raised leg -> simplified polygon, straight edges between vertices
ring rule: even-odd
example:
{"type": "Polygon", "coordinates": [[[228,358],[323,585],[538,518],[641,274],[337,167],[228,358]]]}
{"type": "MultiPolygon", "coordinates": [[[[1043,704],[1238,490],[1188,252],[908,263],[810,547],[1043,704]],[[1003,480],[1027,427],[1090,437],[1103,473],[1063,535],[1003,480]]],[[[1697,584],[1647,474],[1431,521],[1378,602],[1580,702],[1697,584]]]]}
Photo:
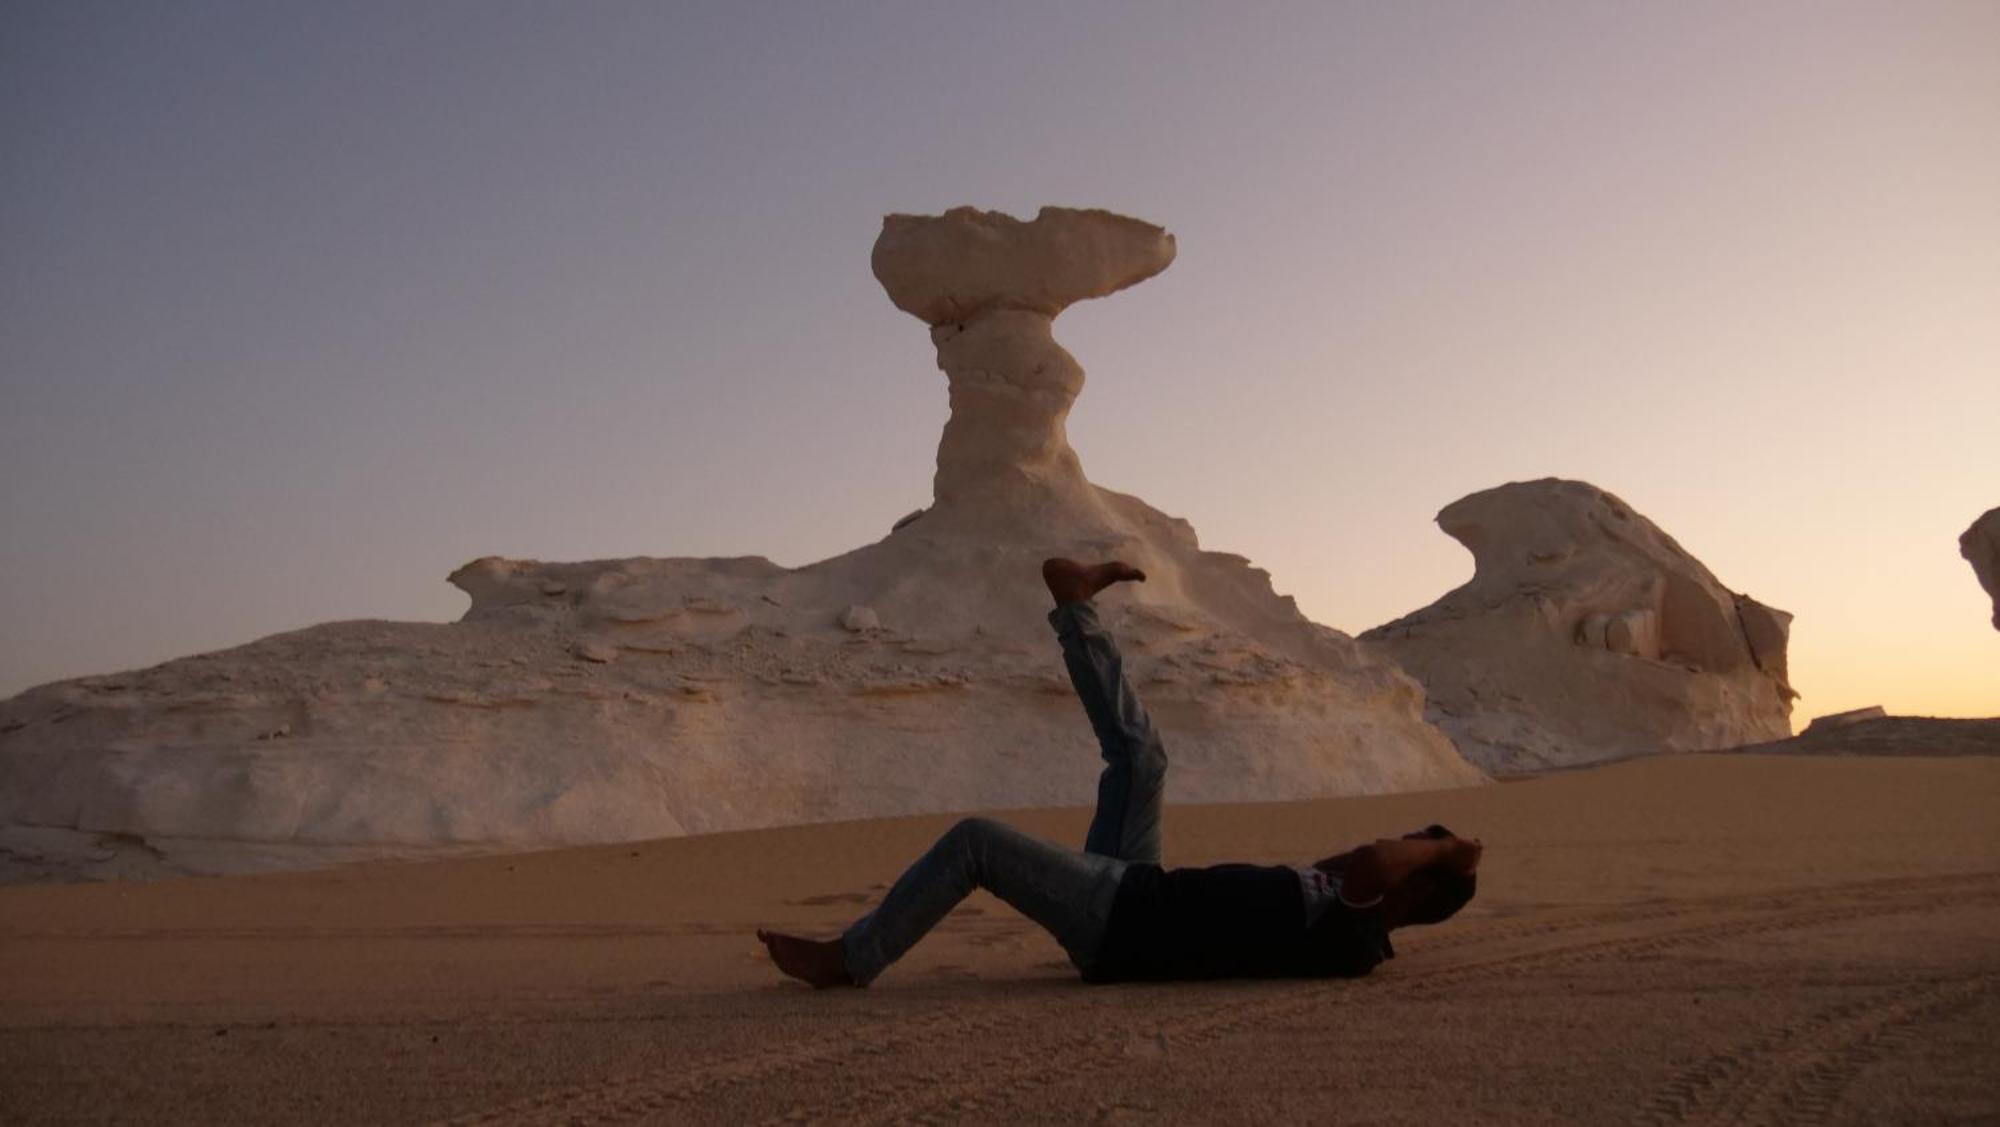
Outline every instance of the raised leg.
{"type": "Polygon", "coordinates": [[[1100,579],[1090,593],[1113,581],[1130,578],[1143,580],[1143,574],[1116,562],[1089,568],[1054,559],[1043,566],[1058,605],[1048,618],[1057,631],[1069,677],[1096,735],[1106,765],[1099,778],[1096,809],[1084,843],[1086,852],[1138,863],[1160,863],[1162,848],[1162,809],[1167,760],[1165,748],[1150,717],[1124,672],[1122,657],[1115,640],[1102,626],[1088,597],[1064,600],[1080,591],[1076,585],[1062,581],[1079,574],[1100,579]]]}
{"type": "Polygon", "coordinates": [[[1098,620],[1089,598],[1113,582],[1144,580],[1143,572],[1117,561],[1088,566],[1055,558],[1044,563],[1044,577],[1058,606],[1049,616],[1061,642],[1066,668],[1096,734],[1106,765],[1099,782],[1097,806],[1083,854],[1037,839],[998,822],[974,817],[958,823],[896,881],[882,902],[836,940],[818,941],[766,931],[758,932],[780,969],[815,986],[866,985],[906,952],[975,888],[985,888],[1050,932],[1085,973],[1101,942],[1127,863],[1158,863],[1161,855],[1161,809],[1167,757],[1156,730],[1125,674],[1118,646],[1098,620]]]}

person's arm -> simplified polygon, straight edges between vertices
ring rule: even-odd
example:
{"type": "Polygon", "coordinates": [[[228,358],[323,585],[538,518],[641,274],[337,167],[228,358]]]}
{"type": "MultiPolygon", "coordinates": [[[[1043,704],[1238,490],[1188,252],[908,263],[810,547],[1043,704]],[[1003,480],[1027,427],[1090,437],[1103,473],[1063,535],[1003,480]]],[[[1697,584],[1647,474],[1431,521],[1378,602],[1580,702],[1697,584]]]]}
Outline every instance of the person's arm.
{"type": "Polygon", "coordinates": [[[1312,863],[1311,867],[1331,877],[1338,878],[1342,875],[1354,851],[1350,850],[1320,860],[1312,863]]]}
{"type": "Polygon", "coordinates": [[[1342,894],[1347,901],[1358,904],[1374,901],[1415,872],[1437,864],[1466,875],[1476,871],[1483,847],[1478,841],[1455,838],[1439,839],[1384,839],[1358,848],[1345,855],[1342,894]]]}

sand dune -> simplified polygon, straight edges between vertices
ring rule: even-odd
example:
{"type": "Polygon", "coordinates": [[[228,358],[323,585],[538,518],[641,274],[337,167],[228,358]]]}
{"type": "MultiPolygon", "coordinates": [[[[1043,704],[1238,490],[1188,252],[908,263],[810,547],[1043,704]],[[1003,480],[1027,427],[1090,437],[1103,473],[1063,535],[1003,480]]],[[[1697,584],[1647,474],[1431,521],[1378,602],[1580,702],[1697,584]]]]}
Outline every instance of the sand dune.
{"type": "MultiPolygon", "coordinates": [[[[1401,941],[1402,957],[1360,982],[1084,987],[1067,971],[1053,942],[995,902],[977,897],[871,990],[819,995],[778,979],[748,933],[760,924],[830,932],[856,913],[949,818],[856,822],[504,857],[179,882],[0,888],[0,1121],[465,1122],[469,1123],[862,1121],[1121,1122],[1991,1122],[2000,1112],[1991,1047],[2000,1025],[2000,767],[1993,758],[1691,756],[1655,759],[1458,792],[1173,810],[1169,862],[1290,859],[1437,818],[1490,844],[1481,897],[1454,923],[1401,941]]],[[[1077,839],[1083,810],[1008,814],[1032,830],[1077,839]]]]}

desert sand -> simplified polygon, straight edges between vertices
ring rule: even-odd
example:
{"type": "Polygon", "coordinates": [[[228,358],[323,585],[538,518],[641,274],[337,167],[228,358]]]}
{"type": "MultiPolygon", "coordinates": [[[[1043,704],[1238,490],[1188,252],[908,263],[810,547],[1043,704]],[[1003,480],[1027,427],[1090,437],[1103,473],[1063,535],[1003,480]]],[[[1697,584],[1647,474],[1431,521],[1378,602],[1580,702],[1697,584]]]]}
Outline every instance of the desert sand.
{"type": "MultiPolygon", "coordinates": [[[[870,990],[815,992],[779,977],[750,934],[759,925],[834,933],[952,819],[929,817],[837,823],[508,856],[154,883],[0,888],[0,1119],[9,1122],[856,1122],[1885,1123],[1992,1122],[2000,1113],[2000,822],[2000,759],[1923,757],[1694,755],[1649,758],[1501,784],[1425,793],[1170,810],[1169,864],[1306,859],[1345,843],[1438,820],[1488,843],[1480,897],[1449,925],[1398,934],[1401,956],[1365,980],[1088,987],[1073,977],[1054,942],[996,902],[978,895],[870,990]]],[[[1071,807],[1002,814],[1036,832],[1079,840],[1087,811],[1071,807]]]]}

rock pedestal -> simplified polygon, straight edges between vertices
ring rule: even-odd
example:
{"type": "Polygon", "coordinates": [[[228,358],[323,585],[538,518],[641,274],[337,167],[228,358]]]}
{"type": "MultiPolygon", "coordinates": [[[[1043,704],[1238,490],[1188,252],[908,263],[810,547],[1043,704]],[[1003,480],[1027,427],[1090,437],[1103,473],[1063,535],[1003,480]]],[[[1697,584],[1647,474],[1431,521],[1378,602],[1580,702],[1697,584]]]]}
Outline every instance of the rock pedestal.
{"type": "Polygon", "coordinates": [[[888,215],[871,257],[874,272],[896,306],[929,324],[940,367],[948,377],[951,413],[938,449],[934,494],[939,506],[978,505],[990,531],[999,531],[994,521],[1059,514],[1075,519],[1095,511],[1095,500],[1065,433],[1064,421],[1084,382],[1084,370],[1053,338],[1053,319],[1076,301],[1108,295],[1157,274],[1173,262],[1174,237],[1154,225],[1099,210],[1045,208],[1030,221],[959,207],[939,216],[888,215]]]}

